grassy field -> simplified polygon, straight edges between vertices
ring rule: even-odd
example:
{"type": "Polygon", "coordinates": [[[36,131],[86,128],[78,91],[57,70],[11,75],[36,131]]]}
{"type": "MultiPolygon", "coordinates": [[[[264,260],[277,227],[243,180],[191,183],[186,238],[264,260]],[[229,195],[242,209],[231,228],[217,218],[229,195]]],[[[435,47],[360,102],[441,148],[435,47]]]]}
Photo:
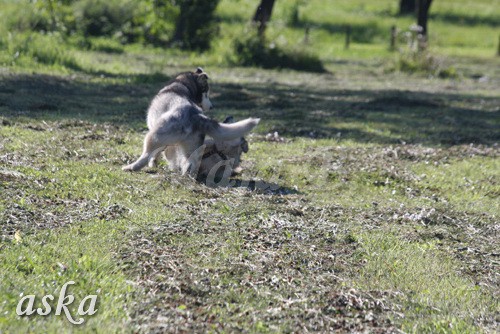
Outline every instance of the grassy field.
{"type": "MultiPolygon", "coordinates": [[[[457,73],[446,80],[424,72],[412,74],[392,70],[401,55],[388,50],[385,34],[393,23],[406,30],[412,19],[394,16],[397,1],[339,1],[323,9],[320,1],[301,2],[298,23],[290,24],[292,5],[277,8],[267,35],[278,43],[315,50],[329,71],[325,74],[232,67],[229,52],[233,38],[243,31],[255,1],[222,1],[218,7],[222,35],[210,52],[199,54],[116,43],[108,39],[93,39],[94,50],[84,50],[62,36],[19,33],[1,34],[0,47],[0,333],[49,332],[117,333],[140,332],[332,332],[491,333],[498,332],[500,308],[499,270],[500,158],[500,59],[495,57],[500,9],[497,1],[436,1],[431,24],[431,55],[457,73]],[[254,134],[249,136],[250,150],[243,158],[244,173],[226,185],[212,188],[169,172],[165,164],[136,173],[121,172],[121,166],[138,158],[146,128],[144,113],[152,96],[177,72],[193,69],[203,65],[212,80],[213,117],[222,121],[226,116],[263,118],[254,134]],[[76,282],[69,289],[76,301],[70,309],[75,318],[78,304],[86,295],[98,295],[98,311],[76,327],[62,315],[17,317],[16,306],[23,296],[34,294],[38,308],[44,295],[57,295],[68,280],[76,282]],[[357,35],[349,50],[343,50],[343,25],[352,24],[357,35]],[[302,44],[305,26],[311,26],[310,44],[302,44]]],[[[2,1],[6,13],[14,12],[18,2],[2,1]]]]}

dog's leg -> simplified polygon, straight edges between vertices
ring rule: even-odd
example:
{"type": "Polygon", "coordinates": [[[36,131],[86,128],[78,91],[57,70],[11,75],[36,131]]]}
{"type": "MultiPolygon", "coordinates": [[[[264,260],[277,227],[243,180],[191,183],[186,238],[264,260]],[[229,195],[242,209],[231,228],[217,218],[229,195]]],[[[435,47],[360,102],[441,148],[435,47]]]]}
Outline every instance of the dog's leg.
{"type": "Polygon", "coordinates": [[[161,147],[159,148],[153,152],[148,162],[148,167],[152,168],[153,167],[154,167],[158,158],[158,156],[164,149],[165,148],[161,147]]]}
{"type": "Polygon", "coordinates": [[[127,171],[136,171],[141,169],[148,164],[150,160],[155,158],[158,153],[165,149],[167,145],[172,145],[178,142],[181,139],[174,136],[170,135],[164,132],[160,132],[156,130],[152,130],[146,134],[144,141],[144,145],[143,152],[139,159],[133,163],[123,167],[122,170],[127,171]]]}
{"type": "Polygon", "coordinates": [[[205,149],[204,140],[204,135],[200,135],[197,137],[192,137],[189,141],[185,141],[180,144],[181,151],[183,156],[183,162],[181,167],[181,171],[182,175],[189,174],[191,177],[196,178],[198,173],[202,157],[205,149]]]}
{"type": "Polygon", "coordinates": [[[177,173],[180,169],[179,160],[179,148],[176,144],[175,146],[167,146],[165,150],[162,153],[168,164],[169,169],[173,171],[177,171],[177,173]]]}

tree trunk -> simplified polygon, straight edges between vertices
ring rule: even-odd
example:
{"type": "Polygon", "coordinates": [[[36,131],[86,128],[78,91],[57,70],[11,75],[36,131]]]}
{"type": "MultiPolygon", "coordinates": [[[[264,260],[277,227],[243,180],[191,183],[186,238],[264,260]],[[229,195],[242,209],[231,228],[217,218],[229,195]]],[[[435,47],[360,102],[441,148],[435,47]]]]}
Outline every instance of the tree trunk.
{"type": "Polygon", "coordinates": [[[263,36],[266,28],[267,24],[271,17],[272,11],[275,1],[276,0],[262,0],[257,8],[253,18],[253,22],[257,23],[258,27],[258,32],[259,36],[263,36]]]}
{"type": "Polygon", "coordinates": [[[405,15],[414,14],[416,11],[416,0],[400,0],[400,4],[399,15],[405,15]]]}
{"type": "Polygon", "coordinates": [[[176,25],[174,33],[172,40],[175,42],[181,42],[185,40],[185,36],[187,22],[187,18],[189,6],[193,5],[192,4],[192,1],[187,0],[189,1],[184,1],[180,3],[180,8],[179,15],[177,19],[176,25]]]}
{"type": "Polygon", "coordinates": [[[422,31],[421,33],[427,41],[428,30],[427,26],[429,10],[432,2],[432,0],[417,0],[417,23],[421,28],[422,26],[422,31]]]}

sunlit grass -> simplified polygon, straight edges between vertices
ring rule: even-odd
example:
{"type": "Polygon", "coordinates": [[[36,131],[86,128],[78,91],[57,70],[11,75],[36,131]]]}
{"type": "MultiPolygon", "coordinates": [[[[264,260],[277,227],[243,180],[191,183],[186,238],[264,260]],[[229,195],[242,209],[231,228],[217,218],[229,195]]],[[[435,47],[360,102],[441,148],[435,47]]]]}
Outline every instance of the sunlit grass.
{"type": "MultiPolygon", "coordinates": [[[[307,51],[320,57],[326,64],[336,59],[361,59],[390,56],[389,45],[391,26],[396,25],[401,32],[407,31],[410,25],[414,23],[414,18],[397,16],[397,3],[389,0],[376,2],[358,1],[342,1],[330,4],[319,1],[277,3],[267,33],[268,43],[275,43],[281,48],[307,51]],[[346,25],[351,25],[352,32],[350,49],[344,49],[346,25]],[[298,8],[299,20],[294,26],[289,24],[291,12],[294,7],[298,8]],[[307,26],[310,30],[306,43],[305,31],[307,26]]],[[[494,56],[497,48],[498,34],[495,28],[495,21],[500,15],[499,9],[488,1],[481,1],[472,3],[464,1],[456,2],[446,1],[433,4],[431,8],[431,19],[429,24],[431,52],[452,56],[456,55],[489,58],[494,56]]],[[[219,34],[213,38],[212,50],[203,53],[187,52],[171,49],[156,49],[149,46],[121,46],[116,40],[96,39],[85,43],[90,50],[110,53],[133,52],[133,50],[158,56],[156,63],[171,66],[184,66],[195,62],[204,66],[229,66],[234,59],[234,41],[243,35],[248,34],[249,24],[256,4],[249,0],[235,1],[221,1],[216,11],[221,19],[219,34]]],[[[0,45],[5,45],[0,54],[0,62],[5,66],[21,68],[33,68],[39,70],[50,67],[57,71],[79,70],[81,66],[79,57],[75,58],[73,50],[81,47],[81,38],[70,37],[66,42],[56,38],[25,34],[6,30],[6,23],[16,19],[21,11],[16,11],[18,5],[7,1],[2,15],[8,19],[0,27],[1,34],[0,45]],[[26,39],[32,38],[35,44],[24,47],[26,39]],[[50,47],[51,43],[59,48],[50,47]],[[60,49],[63,45],[67,50],[60,49]]],[[[116,73],[127,68],[120,68],[119,64],[111,64],[108,70],[116,73]]],[[[84,60],[84,70],[92,69],[93,63],[84,60]]],[[[403,37],[399,47],[406,48],[406,43],[403,37]]]]}
{"type": "Polygon", "coordinates": [[[432,164],[417,164],[412,168],[417,175],[423,176],[420,186],[431,187],[446,194],[446,199],[455,205],[469,212],[487,212],[494,216],[500,212],[500,204],[498,200],[500,193],[500,186],[494,181],[500,178],[500,164],[499,160],[494,158],[473,157],[466,160],[454,161],[438,166],[432,166],[432,164]]]}
{"type": "Polygon", "coordinates": [[[444,253],[440,251],[431,243],[408,242],[388,233],[371,233],[359,235],[359,239],[362,246],[360,256],[366,260],[366,264],[362,268],[359,276],[354,281],[357,286],[366,289],[377,289],[385,290],[398,296],[398,300],[402,303],[402,311],[411,310],[402,321],[403,325],[402,329],[406,332],[419,333],[475,333],[477,329],[473,326],[474,318],[497,311],[500,307],[499,303],[486,293],[471,280],[456,274],[459,264],[444,253]]]}

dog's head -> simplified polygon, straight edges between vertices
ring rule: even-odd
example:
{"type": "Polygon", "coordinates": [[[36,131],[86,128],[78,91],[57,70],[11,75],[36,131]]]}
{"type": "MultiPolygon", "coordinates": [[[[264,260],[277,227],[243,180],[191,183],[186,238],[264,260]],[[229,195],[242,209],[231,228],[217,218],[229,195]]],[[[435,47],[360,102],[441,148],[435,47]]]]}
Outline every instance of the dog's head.
{"type": "Polygon", "coordinates": [[[197,88],[199,92],[200,98],[199,102],[197,101],[201,107],[205,112],[213,108],[213,105],[210,100],[209,97],[210,90],[208,82],[209,77],[203,70],[201,67],[198,67],[196,71],[193,73],[195,78],[197,88]]]}
{"type": "Polygon", "coordinates": [[[199,67],[193,72],[187,72],[179,74],[173,81],[179,83],[183,85],[188,89],[189,93],[188,97],[205,111],[208,111],[213,108],[213,104],[211,102],[209,98],[210,88],[208,82],[209,77],[203,70],[203,69],[199,67]]]}

